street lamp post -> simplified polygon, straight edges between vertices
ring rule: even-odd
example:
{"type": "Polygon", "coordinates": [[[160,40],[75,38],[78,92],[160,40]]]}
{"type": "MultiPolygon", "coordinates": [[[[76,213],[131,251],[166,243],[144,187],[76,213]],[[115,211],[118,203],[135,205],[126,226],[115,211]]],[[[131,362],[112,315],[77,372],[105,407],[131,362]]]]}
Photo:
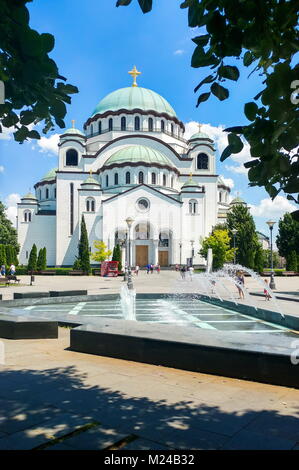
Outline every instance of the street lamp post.
{"type": "Polygon", "coordinates": [[[266,222],[269,227],[270,231],[270,244],[271,262],[271,277],[269,287],[272,289],[276,289],[275,283],[274,280],[273,260],[273,238],[272,240],[273,234],[273,228],[276,222],[271,220],[266,222]]]}
{"type": "Polygon", "coordinates": [[[128,289],[133,289],[133,285],[131,267],[131,242],[130,231],[132,224],[134,221],[134,219],[130,217],[129,216],[126,220],[126,221],[128,228],[128,250],[129,248],[128,257],[128,281],[127,283],[128,289]]]}
{"type": "Polygon", "coordinates": [[[233,235],[233,239],[234,255],[234,266],[236,263],[236,237],[237,229],[232,229],[231,231],[233,235]]]}

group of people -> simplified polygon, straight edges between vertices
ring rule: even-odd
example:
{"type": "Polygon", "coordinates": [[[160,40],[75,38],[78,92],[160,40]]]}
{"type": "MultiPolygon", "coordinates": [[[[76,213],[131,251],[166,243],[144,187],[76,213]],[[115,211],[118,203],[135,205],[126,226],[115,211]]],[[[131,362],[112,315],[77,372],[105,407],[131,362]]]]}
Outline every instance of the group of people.
{"type": "MultiPolygon", "coordinates": [[[[1,265],[0,271],[1,277],[6,277],[6,267],[3,263],[3,265],[1,265]]],[[[13,264],[11,264],[9,270],[9,275],[15,275],[16,271],[15,265],[13,264]]]]}
{"type": "Polygon", "coordinates": [[[146,265],[146,268],[147,274],[151,273],[152,275],[155,270],[158,273],[156,274],[160,274],[161,269],[160,264],[155,265],[151,264],[147,264],[149,265],[146,265]]]}

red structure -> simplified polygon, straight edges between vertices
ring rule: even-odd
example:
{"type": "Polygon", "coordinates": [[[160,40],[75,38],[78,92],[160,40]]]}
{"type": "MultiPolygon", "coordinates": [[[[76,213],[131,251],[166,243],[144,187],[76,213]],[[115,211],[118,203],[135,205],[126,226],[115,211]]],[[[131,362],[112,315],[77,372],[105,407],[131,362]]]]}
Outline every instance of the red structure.
{"type": "Polygon", "coordinates": [[[117,261],[106,261],[101,263],[101,276],[106,277],[117,277],[118,275],[118,266],[119,262],[117,261]]]}

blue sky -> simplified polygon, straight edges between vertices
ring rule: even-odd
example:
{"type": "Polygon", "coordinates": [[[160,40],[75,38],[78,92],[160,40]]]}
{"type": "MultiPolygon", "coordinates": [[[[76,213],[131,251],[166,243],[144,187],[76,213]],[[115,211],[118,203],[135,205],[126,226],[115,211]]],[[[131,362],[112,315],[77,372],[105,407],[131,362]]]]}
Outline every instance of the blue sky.
{"type": "MultiPolygon", "coordinates": [[[[115,7],[116,0],[91,0],[84,2],[77,0],[35,0],[28,4],[31,27],[39,31],[52,33],[55,37],[55,47],[51,55],[58,65],[61,74],[68,78],[68,82],[78,86],[79,94],[73,96],[66,118],[66,126],[71,128],[71,119],[76,119],[76,127],[81,128],[99,101],[112,90],[131,85],[131,78],[127,73],[135,64],[142,74],[138,79],[140,86],[152,89],[167,99],[174,108],[189,132],[196,128],[196,122],[207,124],[202,130],[210,132],[221,151],[225,146],[226,138],[221,128],[228,126],[246,123],[243,113],[244,103],[252,99],[259,89],[260,77],[254,75],[248,80],[249,71],[240,67],[241,76],[238,82],[225,82],[230,90],[230,99],[221,103],[214,97],[196,108],[197,97],[192,90],[208,74],[208,70],[191,68],[190,63],[195,44],[190,39],[200,33],[187,26],[187,10],[178,8],[182,0],[160,0],[154,3],[153,12],[143,15],[136,0],[128,7],[115,7]]],[[[61,132],[58,128],[39,142],[31,141],[21,145],[13,141],[10,134],[0,135],[0,199],[7,204],[9,217],[14,218],[17,197],[26,193],[50,169],[56,166],[57,158],[55,151],[56,135],[61,132]]],[[[251,206],[258,230],[267,233],[266,221],[270,217],[276,220],[286,211],[292,210],[291,204],[281,195],[272,203],[267,194],[262,188],[248,188],[248,180],[241,163],[249,158],[246,146],[241,156],[217,164],[218,173],[224,176],[232,186],[232,195],[238,192],[251,206]]]]}

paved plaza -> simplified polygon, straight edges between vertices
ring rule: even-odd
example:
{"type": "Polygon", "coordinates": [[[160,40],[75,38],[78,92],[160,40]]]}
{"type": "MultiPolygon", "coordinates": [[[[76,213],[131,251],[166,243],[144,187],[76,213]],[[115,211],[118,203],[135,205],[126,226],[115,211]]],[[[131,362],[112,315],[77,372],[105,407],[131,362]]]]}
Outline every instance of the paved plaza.
{"type": "MultiPolygon", "coordinates": [[[[59,328],[59,339],[3,341],[5,348],[5,363],[0,366],[0,449],[24,449],[59,450],[89,449],[130,450],[148,449],[152,450],[185,449],[299,449],[299,390],[144,364],[69,351],[69,328],[59,328]]],[[[122,278],[74,277],[60,276],[36,277],[35,286],[29,286],[29,276],[21,276],[23,286],[0,288],[4,299],[12,298],[13,292],[79,289],[88,289],[89,294],[118,292],[122,282],[122,278]]],[[[160,275],[142,272],[134,279],[137,292],[178,292],[184,282],[183,290],[192,292],[192,280],[180,281],[178,274],[172,271],[162,271],[160,275]]],[[[298,293],[298,278],[276,278],[277,291],[298,293]]],[[[291,300],[279,300],[279,306],[286,313],[298,315],[299,303],[291,300]]],[[[263,308],[272,303],[260,297],[252,297],[255,303],[263,308]]],[[[250,291],[260,292],[260,288],[246,277],[246,284],[250,291]]]]}

